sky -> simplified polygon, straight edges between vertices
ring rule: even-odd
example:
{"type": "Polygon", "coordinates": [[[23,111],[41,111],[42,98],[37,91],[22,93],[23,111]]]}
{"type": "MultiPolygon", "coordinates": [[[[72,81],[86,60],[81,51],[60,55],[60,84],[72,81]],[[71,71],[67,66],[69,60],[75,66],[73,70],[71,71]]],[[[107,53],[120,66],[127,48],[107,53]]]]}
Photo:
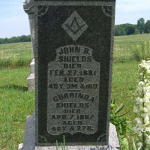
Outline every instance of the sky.
{"type": "MultiPolygon", "coordinates": [[[[28,15],[24,12],[23,8],[23,4],[22,0],[0,0],[0,38],[9,38],[13,36],[29,35],[30,33],[29,26],[28,15]]],[[[137,24],[137,19],[144,18],[146,23],[147,20],[150,20],[150,0],[116,0],[116,7],[115,24],[117,25],[126,23],[137,24]]]]}

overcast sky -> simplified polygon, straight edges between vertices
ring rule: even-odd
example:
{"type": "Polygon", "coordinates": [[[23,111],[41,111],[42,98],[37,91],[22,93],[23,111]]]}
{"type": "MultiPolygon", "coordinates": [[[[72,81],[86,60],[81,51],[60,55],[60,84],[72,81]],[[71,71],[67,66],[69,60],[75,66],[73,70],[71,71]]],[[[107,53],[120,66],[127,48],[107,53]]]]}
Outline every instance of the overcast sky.
{"type": "MultiPolygon", "coordinates": [[[[7,37],[9,38],[13,36],[28,35],[30,34],[29,27],[28,17],[26,13],[24,12],[22,4],[22,0],[0,0],[0,38],[4,38],[7,37]]],[[[126,23],[137,24],[137,20],[140,18],[144,18],[146,20],[144,21],[150,20],[150,0],[116,0],[116,19],[115,24],[121,24],[126,23]]]]}

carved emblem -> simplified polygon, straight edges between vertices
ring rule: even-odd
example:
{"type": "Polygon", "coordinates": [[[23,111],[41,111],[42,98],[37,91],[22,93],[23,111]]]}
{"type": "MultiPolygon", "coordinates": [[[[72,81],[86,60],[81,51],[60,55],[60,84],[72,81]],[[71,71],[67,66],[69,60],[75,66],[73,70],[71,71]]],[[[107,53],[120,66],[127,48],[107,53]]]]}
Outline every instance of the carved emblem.
{"type": "Polygon", "coordinates": [[[69,17],[62,25],[63,28],[74,41],[76,41],[81,35],[88,27],[88,26],[79,15],[75,10],[69,17]]]}
{"type": "Polygon", "coordinates": [[[99,136],[97,140],[97,142],[105,142],[106,140],[106,134],[102,134],[104,135],[99,136]]]}
{"type": "Polygon", "coordinates": [[[46,14],[49,8],[49,6],[39,6],[38,9],[38,16],[42,16],[46,14]]]}
{"type": "Polygon", "coordinates": [[[102,8],[103,12],[106,16],[111,17],[112,15],[112,6],[103,6],[102,8]]]}
{"type": "Polygon", "coordinates": [[[39,135],[39,143],[47,143],[47,141],[45,137],[39,135]]]}

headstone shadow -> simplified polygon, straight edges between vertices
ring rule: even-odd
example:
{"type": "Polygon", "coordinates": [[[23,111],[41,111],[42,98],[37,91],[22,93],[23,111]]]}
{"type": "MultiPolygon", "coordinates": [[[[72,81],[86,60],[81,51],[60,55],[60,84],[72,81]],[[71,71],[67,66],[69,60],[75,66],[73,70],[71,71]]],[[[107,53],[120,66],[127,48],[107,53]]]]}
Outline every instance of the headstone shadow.
{"type": "Polygon", "coordinates": [[[16,85],[6,85],[4,86],[0,86],[0,89],[12,89],[25,92],[26,91],[28,91],[28,87],[16,85]]]}

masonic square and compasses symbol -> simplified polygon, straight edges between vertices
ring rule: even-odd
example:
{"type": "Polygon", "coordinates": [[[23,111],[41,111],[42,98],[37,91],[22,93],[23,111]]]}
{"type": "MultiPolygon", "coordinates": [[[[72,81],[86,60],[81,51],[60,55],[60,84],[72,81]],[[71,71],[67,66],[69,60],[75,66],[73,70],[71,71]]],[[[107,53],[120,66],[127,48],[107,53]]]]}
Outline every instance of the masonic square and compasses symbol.
{"type": "Polygon", "coordinates": [[[69,17],[62,25],[63,28],[74,41],[76,41],[81,35],[88,27],[88,26],[79,15],[75,10],[69,17]]]}

